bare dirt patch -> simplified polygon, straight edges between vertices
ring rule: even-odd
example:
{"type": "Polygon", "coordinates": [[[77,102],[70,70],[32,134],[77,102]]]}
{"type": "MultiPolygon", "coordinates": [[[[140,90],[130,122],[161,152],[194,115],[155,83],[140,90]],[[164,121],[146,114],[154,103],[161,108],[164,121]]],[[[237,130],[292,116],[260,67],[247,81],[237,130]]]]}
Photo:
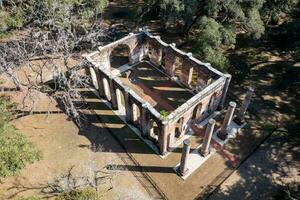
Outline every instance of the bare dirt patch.
{"type": "MultiPolygon", "coordinates": [[[[5,179],[0,185],[0,192],[2,199],[17,199],[22,196],[35,195],[39,195],[45,197],[51,197],[52,195],[46,192],[43,193],[42,189],[46,183],[53,181],[54,179],[64,173],[73,165],[75,169],[75,175],[81,176],[88,171],[90,166],[94,163],[100,170],[106,170],[106,166],[110,164],[123,164],[119,156],[125,153],[115,140],[103,129],[92,126],[88,127],[82,131],[77,128],[73,122],[68,120],[66,115],[59,110],[56,106],[55,101],[50,106],[50,114],[48,114],[49,106],[49,98],[44,96],[45,94],[39,93],[35,114],[30,115],[15,120],[16,127],[34,143],[42,153],[43,159],[24,168],[18,176],[5,179]],[[93,143],[96,139],[97,142],[96,151],[92,151],[93,143]]],[[[113,175],[112,182],[105,179],[101,185],[101,191],[104,199],[149,199],[148,194],[133,175],[132,173],[121,170],[113,175]]],[[[18,96],[17,92],[14,96],[18,96]]]]}

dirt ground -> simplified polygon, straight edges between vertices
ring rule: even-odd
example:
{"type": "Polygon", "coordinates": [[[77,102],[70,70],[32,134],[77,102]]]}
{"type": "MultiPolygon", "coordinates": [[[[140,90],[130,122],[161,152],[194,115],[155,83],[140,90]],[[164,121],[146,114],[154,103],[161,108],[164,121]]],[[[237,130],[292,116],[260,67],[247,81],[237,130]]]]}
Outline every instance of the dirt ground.
{"type": "MultiPolygon", "coordinates": [[[[49,98],[39,92],[35,97],[37,99],[36,108],[33,115],[29,115],[15,120],[16,127],[32,142],[37,145],[37,148],[41,151],[43,156],[42,160],[36,162],[28,165],[21,171],[20,175],[4,179],[0,186],[0,195],[3,200],[10,199],[17,199],[22,196],[35,195],[40,195],[44,197],[51,197],[52,194],[42,191],[46,184],[52,182],[55,178],[60,176],[68,171],[70,167],[74,166],[74,176],[80,176],[86,173],[93,167],[104,171],[103,175],[108,172],[104,167],[114,164],[123,164],[120,156],[124,155],[124,151],[108,132],[95,126],[91,126],[80,132],[73,122],[68,120],[66,115],[57,108],[55,102],[50,103],[49,98]],[[96,151],[92,149],[95,140],[97,142],[96,151]],[[48,108],[52,112],[48,116],[48,108]]],[[[147,192],[137,180],[131,172],[116,169],[113,173],[108,173],[111,178],[112,182],[107,179],[103,179],[101,186],[101,191],[104,199],[148,199],[150,198],[147,192]]]]}
{"type": "Polygon", "coordinates": [[[279,132],[275,133],[244,163],[221,185],[219,190],[212,194],[208,199],[213,200],[226,200],[253,199],[274,199],[272,198],[277,192],[277,187],[280,185],[284,185],[288,183],[300,181],[300,165],[297,160],[300,156],[300,151],[299,138],[291,138],[279,132]]]}
{"type": "MultiPolygon", "coordinates": [[[[101,119],[100,123],[109,128],[118,140],[122,143],[133,158],[138,162],[139,166],[126,164],[124,165],[117,165],[117,167],[121,167],[124,171],[131,171],[136,172],[141,170],[147,173],[150,178],[161,191],[164,196],[168,199],[176,200],[177,199],[193,199],[196,197],[201,197],[217,187],[220,182],[226,178],[227,174],[231,172],[236,164],[231,157],[235,157],[242,161],[250,153],[265,136],[268,132],[260,130],[256,125],[254,120],[248,120],[249,125],[240,133],[238,137],[234,139],[223,149],[217,149],[217,153],[210,158],[186,180],[184,181],[174,172],[173,167],[177,165],[180,161],[182,145],[169,155],[163,159],[153,152],[134,132],[103,103],[94,95],[88,95],[90,96],[86,101],[92,103],[99,102],[99,106],[95,107],[93,106],[95,112],[101,119]]],[[[202,143],[203,135],[196,135],[192,137],[191,136],[192,150],[202,143]]]]}

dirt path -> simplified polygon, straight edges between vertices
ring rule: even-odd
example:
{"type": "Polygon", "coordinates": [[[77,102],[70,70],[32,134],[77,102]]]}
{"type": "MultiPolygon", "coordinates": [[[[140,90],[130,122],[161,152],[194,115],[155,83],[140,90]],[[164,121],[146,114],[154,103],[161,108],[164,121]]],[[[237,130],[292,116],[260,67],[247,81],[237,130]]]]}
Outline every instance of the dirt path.
{"type": "Polygon", "coordinates": [[[259,199],[271,199],[276,194],[278,185],[284,185],[287,183],[300,181],[300,166],[297,160],[300,156],[300,143],[299,138],[294,138],[288,137],[279,132],[275,133],[244,163],[221,185],[219,190],[212,194],[208,199],[213,200],[220,200],[259,199]]]}

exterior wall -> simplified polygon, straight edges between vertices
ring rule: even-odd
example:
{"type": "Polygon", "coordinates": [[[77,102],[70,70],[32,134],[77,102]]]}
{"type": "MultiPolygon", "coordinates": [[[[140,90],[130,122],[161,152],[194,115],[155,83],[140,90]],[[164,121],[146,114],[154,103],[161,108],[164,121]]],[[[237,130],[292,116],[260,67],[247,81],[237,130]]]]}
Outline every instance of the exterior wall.
{"type": "Polygon", "coordinates": [[[160,38],[150,35],[146,31],[138,34],[132,34],[122,39],[100,48],[98,52],[95,52],[86,56],[87,60],[93,64],[93,68],[89,69],[95,88],[99,91],[99,95],[107,100],[111,103],[113,109],[119,109],[120,105],[120,98],[117,98],[117,89],[124,95],[126,121],[132,124],[139,129],[143,137],[149,139],[153,140],[158,147],[161,154],[165,154],[173,143],[184,135],[189,123],[194,120],[202,120],[216,110],[224,101],[230,80],[230,76],[225,75],[210,67],[210,65],[203,63],[192,57],[192,54],[187,54],[179,50],[173,45],[169,45],[161,41],[160,38]],[[112,76],[110,72],[110,62],[109,57],[114,48],[121,44],[126,44],[130,49],[130,64],[138,62],[143,58],[148,57],[150,61],[156,65],[162,65],[162,68],[169,76],[174,77],[175,64],[176,58],[180,58],[182,67],[178,79],[182,84],[191,89],[191,80],[193,72],[197,72],[197,86],[202,88],[194,96],[170,114],[167,118],[163,118],[150,104],[140,97],[132,90],[126,87],[117,76],[112,76]],[[158,132],[156,137],[153,133],[153,125],[155,122],[158,127],[158,132]],[[195,110],[199,104],[201,107],[195,119],[195,110]],[[179,134],[175,136],[176,125],[178,125],[179,134]],[[137,120],[137,113],[140,114],[137,120]]]}
{"type": "Polygon", "coordinates": [[[168,48],[169,47],[163,49],[163,51],[165,56],[162,58],[165,65],[163,66],[165,70],[165,71],[168,75],[172,77],[173,75],[174,77],[174,65],[176,57],[176,54],[169,49],[171,49],[170,47],[168,48]]]}
{"type": "Polygon", "coordinates": [[[158,40],[151,39],[146,42],[145,48],[148,50],[146,51],[150,61],[151,62],[157,66],[159,66],[161,65],[162,57],[162,49],[161,45],[156,41],[158,40]]]}
{"type": "Polygon", "coordinates": [[[99,53],[92,58],[100,66],[104,69],[109,71],[110,69],[110,56],[112,52],[116,47],[120,45],[124,45],[128,46],[130,50],[129,57],[130,64],[133,64],[138,62],[142,59],[143,53],[143,43],[144,37],[143,39],[143,34],[131,34],[119,40],[102,47],[99,47],[99,53]]]}

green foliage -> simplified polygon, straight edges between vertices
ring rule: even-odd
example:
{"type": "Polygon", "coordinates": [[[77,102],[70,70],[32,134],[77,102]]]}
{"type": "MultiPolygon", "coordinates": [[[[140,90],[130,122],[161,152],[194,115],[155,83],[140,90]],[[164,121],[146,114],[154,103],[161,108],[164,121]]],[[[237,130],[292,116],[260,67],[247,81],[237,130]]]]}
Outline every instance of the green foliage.
{"type": "Polygon", "coordinates": [[[23,16],[22,18],[23,12],[21,8],[14,6],[10,11],[10,12],[5,11],[0,9],[0,32],[4,32],[11,29],[17,29],[22,27],[23,25],[23,16]]]}
{"type": "Polygon", "coordinates": [[[87,188],[80,190],[81,189],[70,190],[72,191],[62,193],[60,196],[55,199],[57,200],[100,200],[102,199],[98,192],[91,188],[87,188]]]}
{"type": "Polygon", "coordinates": [[[203,49],[203,52],[204,60],[211,63],[212,65],[213,66],[217,68],[221,71],[226,72],[228,69],[230,64],[228,59],[220,50],[211,48],[212,47],[207,47],[203,49]]]}
{"type": "Polygon", "coordinates": [[[300,10],[300,5],[299,7],[300,1],[298,0],[267,0],[264,4],[263,6],[262,13],[265,19],[265,21],[272,21],[277,23],[280,15],[285,14],[291,14],[300,10]]]}
{"type": "Polygon", "coordinates": [[[300,183],[294,182],[280,188],[279,189],[276,196],[275,197],[276,200],[293,200],[300,199],[300,183]]]}
{"type": "Polygon", "coordinates": [[[248,13],[248,20],[247,22],[249,33],[254,39],[259,39],[265,31],[265,27],[260,15],[259,10],[255,9],[250,9],[248,13]]]}
{"type": "Polygon", "coordinates": [[[1,8],[0,6],[0,33],[14,29],[21,28],[24,24],[29,23],[33,23],[36,25],[47,27],[48,26],[57,26],[63,28],[71,28],[71,25],[83,24],[85,20],[92,22],[96,21],[98,19],[98,15],[101,14],[108,4],[108,0],[28,0],[26,1],[21,1],[17,3],[10,4],[6,4],[1,8]]]}
{"type": "Polygon", "coordinates": [[[231,27],[225,27],[212,18],[204,17],[199,21],[201,29],[198,32],[195,37],[196,43],[194,50],[195,52],[200,54],[204,60],[211,63],[215,67],[223,71],[227,70],[229,66],[229,60],[224,56],[222,46],[227,46],[227,48],[234,48],[235,40],[236,35],[235,34],[231,27]]]}
{"type": "Polygon", "coordinates": [[[167,118],[167,117],[169,114],[169,112],[164,110],[161,110],[160,112],[160,116],[161,115],[163,119],[167,118]]]}
{"type": "Polygon", "coordinates": [[[41,154],[35,147],[33,144],[27,141],[26,137],[19,133],[16,129],[10,122],[12,118],[12,114],[10,111],[14,105],[10,103],[8,99],[4,97],[0,97],[0,177],[4,177],[13,176],[17,174],[22,168],[24,168],[27,163],[31,163],[41,158],[41,154]]]}

